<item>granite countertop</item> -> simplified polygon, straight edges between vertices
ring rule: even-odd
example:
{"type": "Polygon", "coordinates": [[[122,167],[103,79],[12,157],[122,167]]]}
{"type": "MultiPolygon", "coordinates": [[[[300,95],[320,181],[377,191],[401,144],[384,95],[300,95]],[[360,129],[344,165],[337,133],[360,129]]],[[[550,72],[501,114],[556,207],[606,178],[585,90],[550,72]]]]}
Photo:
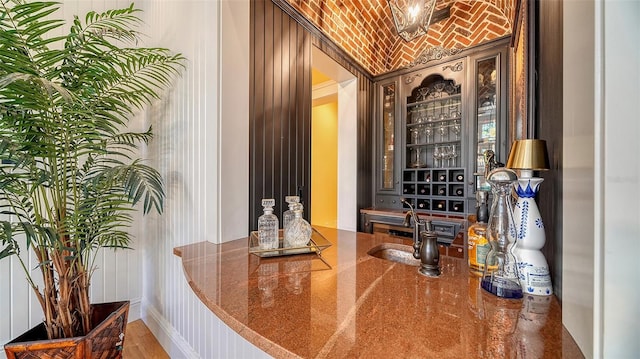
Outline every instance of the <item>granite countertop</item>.
{"type": "Polygon", "coordinates": [[[240,239],[218,245],[205,242],[175,248],[174,253],[181,257],[186,278],[196,294],[206,306],[231,328],[273,357],[334,358],[356,357],[377,358],[583,358],[580,350],[561,322],[561,308],[556,297],[525,296],[523,300],[506,300],[495,297],[479,288],[479,279],[468,274],[465,260],[441,256],[442,275],[438,278],[428,278],[417,273],[418,268],[373,257],[367,254],[368,249],[385,242],[409,243],[402,239],[317,227],[333,245],[321,253],[327,264],[313,254],[268,258],[261,258],[248,252],[248,239],[240,239]]]}

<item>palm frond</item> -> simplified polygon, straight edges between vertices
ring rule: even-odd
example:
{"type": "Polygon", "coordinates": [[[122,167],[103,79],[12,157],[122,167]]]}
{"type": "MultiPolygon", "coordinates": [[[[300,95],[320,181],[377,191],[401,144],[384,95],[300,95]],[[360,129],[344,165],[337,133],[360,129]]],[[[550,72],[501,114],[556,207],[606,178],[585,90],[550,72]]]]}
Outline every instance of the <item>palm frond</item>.
{"type": "Polygon", "coordinates": [[[106,37],[120,41],[127,41],[131,43],[136,43],[140,34],[132,29],[141,23],[141,20],[134,14],[140,10],[133,8],[133,3],[129,8],[112,10],[99,14],[92,12],[88,13],[85,20],[87,25],[84,31],[90,31],[99,36],[106,37]]]}
{"type": "Polygon", "coordinates": [[[0,251],[0,259],[19,253],[19,246],[14,238],[14,231],[12,223],[7,221],[1,221],[0,224],[1,228],[0,233],[0,248],[2,248],[0,251]]]}
{"type": "Polygon", "coordinates": [[[60,50],[52,50],[47,47],[49,43],[60,41],[63,37],[52,37],[44,39],[43,36],[65,24],[63,20],[46,18],[58,10],[58,3],[50,2],[2,1],[0,5],[0,25],[3,30],[0,34],[0,47],[9,51],[2,51],[0,70],[0,75],[4,70],[11,69],[5,72],[23,72],[38,76],[49,68],[44,68],[34,60],[35,55],[43,56],[47,53],[57,54],[60,50]]]}

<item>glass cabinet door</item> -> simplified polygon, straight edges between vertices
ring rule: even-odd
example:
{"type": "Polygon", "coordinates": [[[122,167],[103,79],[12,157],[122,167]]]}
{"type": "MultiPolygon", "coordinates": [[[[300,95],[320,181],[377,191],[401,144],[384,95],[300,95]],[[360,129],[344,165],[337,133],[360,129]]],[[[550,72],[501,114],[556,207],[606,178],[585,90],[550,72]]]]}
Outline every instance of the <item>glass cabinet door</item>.
{"type": "Polygon", "coordinates": [[[382,143],[379,161],[381,169],[380,190],[394,190],[396,187],[395,169],[396,143],[395,135],[396,127],[396,87],[395,83],[382,85],[382,114],[381,139],[382,143]]]}
{"type": "Polygon", "coordinates": [[[497,139],[499,108],[499,98],[497,89],[499,69],[497,56],[485,59],[481,60],[476,63],[476,96],[476,135],[475,168],[474,172],[476,176],[476,190],[490,190],[490,187],[485,178],[485,153],[492,150],[495,155],[497,148],[497,139]]]}

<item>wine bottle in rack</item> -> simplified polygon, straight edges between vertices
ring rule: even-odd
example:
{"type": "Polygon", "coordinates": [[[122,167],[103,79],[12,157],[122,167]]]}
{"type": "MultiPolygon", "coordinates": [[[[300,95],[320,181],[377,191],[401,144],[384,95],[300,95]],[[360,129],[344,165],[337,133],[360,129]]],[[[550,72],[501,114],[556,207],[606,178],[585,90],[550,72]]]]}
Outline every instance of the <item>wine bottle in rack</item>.
{"type": "Polygon", "coordinates": [[[405,186],[403,189],[403,193],[408,194],[413,194],[415,193],[414,188],[415,190],[415,186],[412,183],[411,185],[405,186]]]}
{"type": "Polygon", "coordinates": [[[463,189],[461,188],[456,188],[455,191],[456,196],[463,196],[463,189]]]}
{"type": "Polygon", "coordinates": [[[461,173],[460,173],[455,176],[456,180],[456,181],[461,182],[465,181],[464,180],[464,175],[461,173]]]}
{"type": "Polygon", "coordinates": [[[452,207],[452,210],[455,212],[462,212],[462,204],[463,203],[455,202],[452,207]]]}

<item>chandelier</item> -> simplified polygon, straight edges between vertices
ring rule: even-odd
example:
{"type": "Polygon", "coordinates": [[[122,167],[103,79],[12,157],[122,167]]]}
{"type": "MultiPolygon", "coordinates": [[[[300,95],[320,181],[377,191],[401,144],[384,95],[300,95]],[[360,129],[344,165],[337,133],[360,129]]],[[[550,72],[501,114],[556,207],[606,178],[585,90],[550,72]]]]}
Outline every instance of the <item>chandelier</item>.
{"type": "Polygon", "coordinates": [[[436,2],[436,0],[388,0],[395,25],[399,36],[406,41],[410,41],[419,36],[426,35],[431,22],[436,2]]]}

